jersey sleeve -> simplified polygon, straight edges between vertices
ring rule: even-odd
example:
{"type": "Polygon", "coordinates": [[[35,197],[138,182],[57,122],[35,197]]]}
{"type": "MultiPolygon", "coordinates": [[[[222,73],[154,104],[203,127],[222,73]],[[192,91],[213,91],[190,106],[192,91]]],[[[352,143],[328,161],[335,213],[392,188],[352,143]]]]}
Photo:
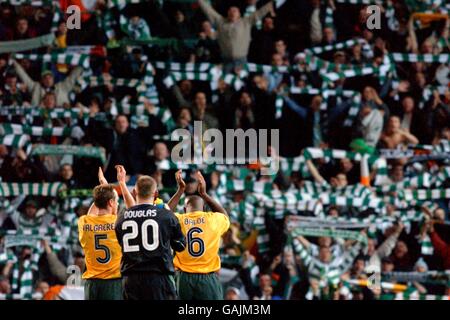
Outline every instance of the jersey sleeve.
{"type": "Polygon", "coordinates": [[[84,216],[81,216],[78,221],[78,236],[80,244],[84,244],[83,243],[82,239],[84,234],[83,229],[85,219],[84,216]]]}
{"type": "Polygon", "coordinates": [[[120,213],[117,217],[117,218],[114,225],[116,237],[120,245],[122,246],[122,232],[121,228],[123,219],[123,215],[121,214],[120,213]]]}
{"type": "Polygon", "coordinates": [[[186,244],[186,240],[184,235],[182,232],[180,224],[178,218],[172,213],[170,213],[170,221],[171,237],[170,242],[172,247],[174,251],[179,252],[183,251],[185,248],[186,244]]]}
{"type": "Polygon", "coordinates": [[[182,219],[182,214],[174,212],[175,213],[173,213],[179,222],[181,223],[182,219]]]}
{"type": "Polygon", "coordinates": [[[228,216],[224,214],[219,212],[215,212],[214,215],[214,221],[220,231],[221,236],[222,235],[229,229],[230,225],[230,220],[228,216]]]}

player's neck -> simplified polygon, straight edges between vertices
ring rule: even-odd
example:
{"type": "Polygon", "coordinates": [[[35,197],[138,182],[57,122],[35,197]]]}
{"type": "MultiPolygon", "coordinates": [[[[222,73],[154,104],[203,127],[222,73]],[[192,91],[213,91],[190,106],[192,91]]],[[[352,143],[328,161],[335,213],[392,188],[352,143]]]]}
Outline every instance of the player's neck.
{"type": "Polygon", "coordinates": [[[109,210],[101,209],[97,212],[97,216],[101,216],[110,215],[112,214],[109,210]]]}
{"type": "Polygon", "coordinates": [[[139,205],[148,204],[153,205],[154,203],[154,197],[146,198],[142,199],[141,200],[138,196],[136,200],[138,206],[139,205]]]}

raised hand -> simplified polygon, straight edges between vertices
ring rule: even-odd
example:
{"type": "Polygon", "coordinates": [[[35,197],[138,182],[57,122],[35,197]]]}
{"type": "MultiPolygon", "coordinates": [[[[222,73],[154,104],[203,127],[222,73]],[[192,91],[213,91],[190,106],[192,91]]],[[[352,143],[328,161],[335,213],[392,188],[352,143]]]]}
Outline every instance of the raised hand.
{"type": "Polygon", "coordinates": [[[200,196],[203,196],[207,194],[206,189],[206,182],[200,171],[197,171],[196,175],[198,180],[198,192],[200,196]]]}
{"type": "Polygon", "coordinates": [[[104,176],[103,172],[101,167],[99,167],[98,173],[98,177],[100,185],[104,185],[108,184],[108,182],[104,176]]]}
{"type": "Polygon", "coordinates": [[[117,173],[117,182],[125,184],[126,182],[126,173],[125,168],[121,165],[117,165],[115,166],[117,173]]]}
{"type": "Polygon", "coordinates": [[[186,184],[183,179],[182,176],[182,171],[180,168],[175,174],[175,178],[179,189],[184,190],[186,188],[186,184]]]}
{"type": "Polygon", "coordinates": [[[149,114],[153,114],[154,110],[155,110],[155,106],[147,99],[144,100],[144,105],[145,109],[149,114]]]}

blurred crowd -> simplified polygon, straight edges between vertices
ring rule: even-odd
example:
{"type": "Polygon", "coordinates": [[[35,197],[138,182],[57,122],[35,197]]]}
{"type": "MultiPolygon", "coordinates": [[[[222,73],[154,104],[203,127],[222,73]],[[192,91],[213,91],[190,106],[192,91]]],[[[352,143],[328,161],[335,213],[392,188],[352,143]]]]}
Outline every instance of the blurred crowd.
{"type": "Polygon", "coordinates": [[[182,168],[188,195],[197,192],[196,170],[203,170],[210,192],[231,214],[232,226],[223,239],[221,276],[226,299],[296,299],[359,300],[382,299],[447,299],[450,294],[450,235],[449,228],[450,168],[449,5],[444,1],[384,1],[378,5],[380,27],[369,27],[368,1],[319,0],[159,0],[137,1],[28,0],[0,2],[0,299],[68,299],[79,296],[63,289],[78,284],[76,276],[84,269],[83,254],[78,242],[77,220],[91,205],[90,190],[98,184],[97,171],[101,166],[109,183],[116,183],[114,165],[124,165],[130,187],[139,175],[151,175],[158,183],[159,197],[166,202],[176,190],[175,171],[182,168]],[[178,143],[169,137],[177,129],[186,129],[193,134],[195,121],[201,121],[203,129],[279,129],[279,149],[270,151],[281,165],[277,173],[269,177],[260,173],[261,165],[190,165],[171,162],[172,148],[178,143]],[[81,28],[75,28],[66,9],[75,4],[81,9],[81,28]],[[362,154],[367,154],[369,170],[364,177],[362,154]],[[374,268],[379,286],[374,286],[369,267],[374,268]]]}

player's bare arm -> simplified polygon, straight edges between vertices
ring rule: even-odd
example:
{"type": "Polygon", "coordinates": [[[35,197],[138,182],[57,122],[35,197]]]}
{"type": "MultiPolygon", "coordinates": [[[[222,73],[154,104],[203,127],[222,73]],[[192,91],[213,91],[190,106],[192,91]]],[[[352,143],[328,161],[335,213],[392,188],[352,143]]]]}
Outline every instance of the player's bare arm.
{"type": "MultiPolygon", "coordinates": [[[[108,182],[104,176],[103,171],[101,167],[99,167],[98,174],[99,184],[102,185],[107,185],[108,183],[108,182]]],[[[95,205],[95,203],[92,203],[88,211],[87,215],[98,215],[99,210],[95,205]]]]}
{"type": "Polygon", "coordinates": [[[177,206],[179,203],[181,197],[185,191],[186,185],[182,177],[182,170],[178,170],[175,174],[175,177],[177,184],[178,187],[176,192],[171,198],[168,202],[168,207],[169,207],[171,211],[175,211],[177,206]]]}
{"type": "Polygon", "coordinates": [[[227,216],[228,216],[228,214],[225,209],[206,192],[206,182],[200,171],[199,172],[198,170],[196,175],[198,180],[198,192],[200,196],[208,205],[213,211],[222,213],[227,216]]]}
{"type": "Polygon", "coordinates": [[[306,164],[310,172],[314,179],[317,183],[321,184],[325,182],[325,179],[322,177],[314,164],[311,159],[306,160],[306,164]]]}
{"type": "Polygon", "coordinates": [[[95,205],[95,203],[92,203],[87,213],[87,215],[98,215],[99,210],[95,205]]]}
{"type": "Polygon", "coordinates": [[[103,171],[101,167],[99,167],[98,174],[99,184],[102,185],[107,185],[108,183],[108,182],[105,177],[103,173],[103,171]]]}
{"type": "Polygon", "coordinates": [[[126,172],[125,168],[121,165],[117,165],[115,166],[117,173],[117,178],[121,191],[123,198],[125,202],[126,208],[129,208],[135,205],[135,200],[129,190],[126,184],[126,172]]]}

